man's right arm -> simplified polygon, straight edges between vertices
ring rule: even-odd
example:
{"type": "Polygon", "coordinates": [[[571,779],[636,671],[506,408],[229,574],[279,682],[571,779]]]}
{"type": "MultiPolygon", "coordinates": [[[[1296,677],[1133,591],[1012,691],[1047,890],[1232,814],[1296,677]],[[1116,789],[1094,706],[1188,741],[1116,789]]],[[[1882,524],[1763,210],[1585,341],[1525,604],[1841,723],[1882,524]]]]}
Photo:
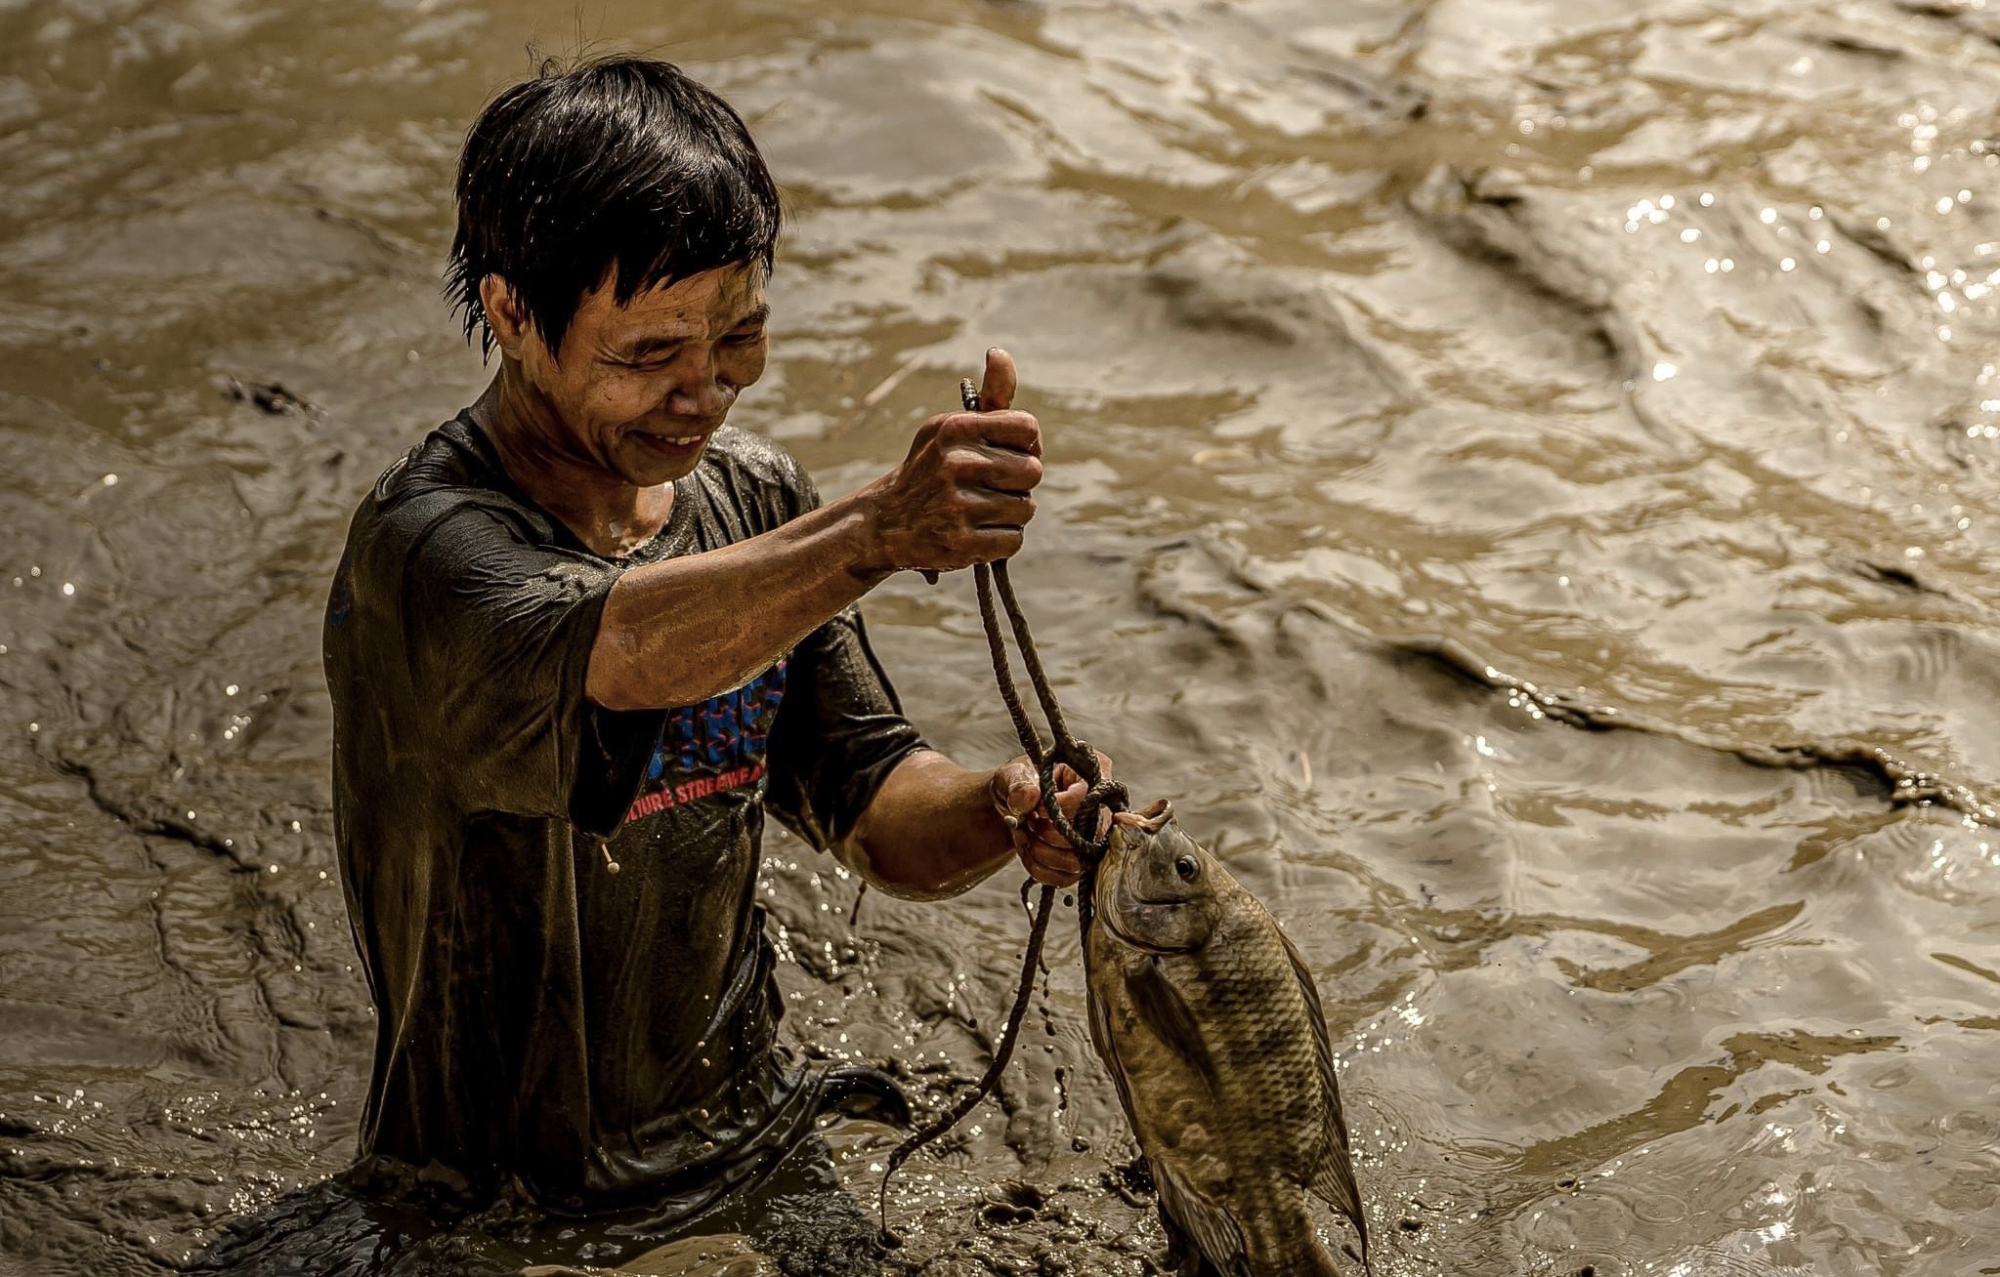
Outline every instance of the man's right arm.
{"type": "MultiPolygon", "coordinates": [[[[769,532],[722,548],[632,569],[619,578],[607,598],[590,658],[585,693],[596,704],[618,711],[694,704],[744,683],[898,569],[952,570],[1012,556],[1035,509],[1030,493],[1041,477],[1039,424],[1030,413],[1004,412],[943,414],[920,427],[908,456],[896,469],[852,495],[800,516],[769,532]]],[[[1004,352],[990,351],[981,398],[988,403],[1012,402],[1014,365],[1004,352]]]]}

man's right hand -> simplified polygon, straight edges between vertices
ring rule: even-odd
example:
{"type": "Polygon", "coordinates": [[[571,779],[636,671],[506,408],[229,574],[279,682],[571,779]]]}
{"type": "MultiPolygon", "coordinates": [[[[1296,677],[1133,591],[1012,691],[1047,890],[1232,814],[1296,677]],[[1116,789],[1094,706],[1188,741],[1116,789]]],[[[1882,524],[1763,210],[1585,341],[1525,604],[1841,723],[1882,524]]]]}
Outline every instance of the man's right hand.
{"type": "Polygon", "coordinates": [[[1021,549],[1024,527],[1035,514],[1035,502],[1030,494],[1042,478],[1040,427],[1034,415],[1010,409],[1017,384],[1014,362],[1003,349],[989,349],[981,392],[982,412],[951,412],[928,419],[918,430],[904,462],[862,492],[872,516],[874,550],[866,567],[884,573],[905,569],[949,571],[1009,557],[1021,549]]]}

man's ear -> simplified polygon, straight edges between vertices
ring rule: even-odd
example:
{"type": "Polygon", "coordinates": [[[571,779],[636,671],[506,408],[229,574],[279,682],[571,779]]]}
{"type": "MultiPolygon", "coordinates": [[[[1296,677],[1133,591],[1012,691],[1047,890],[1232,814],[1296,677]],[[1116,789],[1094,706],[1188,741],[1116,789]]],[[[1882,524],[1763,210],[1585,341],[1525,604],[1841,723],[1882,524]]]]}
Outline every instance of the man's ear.
{"type": "Polygon", "coordinates": [[[487,323],[497,345],[506,357],[517,360],[522,357],[524,344],[536,337],[526,308],[518,295],[502,276],[488,273],[480,282],[479,291],[481,304],[487,323]]]}

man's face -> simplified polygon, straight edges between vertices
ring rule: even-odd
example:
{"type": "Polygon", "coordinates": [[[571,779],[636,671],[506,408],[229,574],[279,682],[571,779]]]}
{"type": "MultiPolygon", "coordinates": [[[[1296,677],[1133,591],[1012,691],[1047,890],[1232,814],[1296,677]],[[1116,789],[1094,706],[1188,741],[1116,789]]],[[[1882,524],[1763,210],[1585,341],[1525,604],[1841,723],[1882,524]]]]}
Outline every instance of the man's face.
{"type": "Polygon", "coordinates": [[[551,359],[539,338],[522,343],[520,359],[525,379],[569,435],[560,445],[635,485],[649,488],[690,474],[739,393],[762,376],[767,356],[764,266],[755,262],[710,270],[640,294],[621,307],[609,280],[583,297],[564,336],[559,362],[551,359]]]}

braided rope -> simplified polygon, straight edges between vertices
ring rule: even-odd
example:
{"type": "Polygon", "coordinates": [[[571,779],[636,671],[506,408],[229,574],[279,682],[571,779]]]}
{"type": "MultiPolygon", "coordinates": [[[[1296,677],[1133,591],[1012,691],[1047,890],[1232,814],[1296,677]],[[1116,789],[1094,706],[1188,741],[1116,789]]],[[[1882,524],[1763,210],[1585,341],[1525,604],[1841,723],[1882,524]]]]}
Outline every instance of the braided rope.
{"type": "MultiPolygon", "coordinates": [[[[1091,892],[1096,866],[1107,850],[1109,838],[1095,835],[1103,811],[1122,812],[1129,802],[1125,785],[1103,775],[1095,750],[1072,735],[1044,670],[1028,624],[1012,588],[1006,560],[974,565],[976,593],[998,688],[1024,752],[1037,771],[1042,811],[1058,834],[1067,841],[1085,867],[1077,896],[1085,928],[1089,925],[1091,892]],[[1054,743],[1045,745],[1029,717],[1016,686],[995,602],[996,589],[1032,687],[1050,727],[1054,743]],[[1061,811],[1054,772],[1057,765],[1066,765],[1089,786],[1074,819],[1061,811]]],[[[992,1093],[1012,1056],[1041,961],[1056,888],[1041,885],[1015,998],[990,1064],[971,1092],[899,1144],[888,1157],[878,1196],[882,1243],[892,1247],[902,1244],[888,1222],[887,1191],[895,1171],[914,1153],[953,1128],[992,1093]]],[[[968,378],[961,382],[961,400],[967,412],[981,412],[979,393],[968,378]]],[[[1030,883],[1023,883],[1024,903],[1030,883]]]]}

